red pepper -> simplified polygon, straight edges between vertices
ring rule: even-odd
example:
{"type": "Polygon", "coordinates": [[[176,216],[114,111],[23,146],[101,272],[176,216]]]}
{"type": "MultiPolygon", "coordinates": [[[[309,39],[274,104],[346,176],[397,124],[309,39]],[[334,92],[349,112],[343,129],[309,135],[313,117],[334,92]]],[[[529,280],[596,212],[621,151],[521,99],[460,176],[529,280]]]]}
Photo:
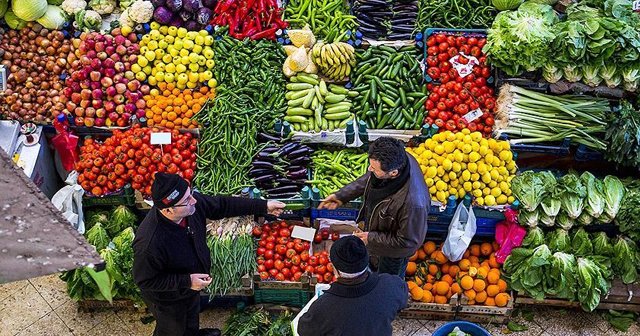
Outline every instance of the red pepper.
{"type": "Polygon", "coordinates": [[[221,5],[220,11],[223,13],[229,10],[230,7],[234,4],[236,0],[226,0],[222,6],[221,5]]]}
{"type": "Polygon", "coordinates": [[[254,16],[255,25],[253,26],[255,27],[259,30],[257,31],[262,31],[263,29],[262,23],[259,17],[260,16],[256,16],[258,15],[254,16]]]}
{"type": "Polygon", "coordinates": [[[251,36],[249,37],[254,40],[265,38],[274,39],[276,31],[279,29],[276,25],[276,27],[270,28],[258,33],[251,36]]]}

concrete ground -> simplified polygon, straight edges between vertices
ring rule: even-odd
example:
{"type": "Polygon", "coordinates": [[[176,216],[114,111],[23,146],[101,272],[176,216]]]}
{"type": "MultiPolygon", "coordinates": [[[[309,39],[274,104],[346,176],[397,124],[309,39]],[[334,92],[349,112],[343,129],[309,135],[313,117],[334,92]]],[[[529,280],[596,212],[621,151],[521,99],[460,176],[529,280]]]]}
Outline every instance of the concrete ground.
{"type": "MultiPolygon", "coordinates": [[[[61,336],[72,336],[89,335],[94,336],[151,335],[155,322],[148,322],[149,314],[129,310],[125,311],[109,311],[89,313],[78,312],[78,305],[67,297],[65,285],[56,275],[52,275],[23,281],[0,285],[0,336],[52,335],[61,336]]],[[[504,326],[484,325],[492,335],[553,336],[580,335],[635,335],[640,336],[640,326],[636,323],[625,333],[615,331],[596,313],[590,313],[574,310],[561,310],[545,308],[535,308],[521,312],[512,321],[527,326],[529,330],[511,334],[504,326]]],[[[394,336],[416,336],[429,335],[445,322],[439,321],[399,319],[394,322],[394,336]]],[[[232,310],[226,309],[209,309],[201,314],[201,327],[215,327],[220,329],[232,310]]]]}

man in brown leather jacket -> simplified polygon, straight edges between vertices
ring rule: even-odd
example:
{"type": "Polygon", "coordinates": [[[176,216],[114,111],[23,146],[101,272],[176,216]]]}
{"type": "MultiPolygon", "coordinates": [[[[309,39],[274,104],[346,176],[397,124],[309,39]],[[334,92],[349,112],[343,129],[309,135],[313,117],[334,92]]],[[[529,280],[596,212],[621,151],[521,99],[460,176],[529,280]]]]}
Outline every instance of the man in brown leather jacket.
{"type": "Polygon", "coordinates": [[[418,162],[405,151],[404,145],[401,141],[387,137],[381,137],[371,143],[368,151],[370,164],[368,173],[328,197],[320,204],[319,208],[334,209],[345,203],[363,196],[363,205],[355,222],[364,222],[364,232],[355,233],[366,244],[371,256],[371,268],[381,273],[396,274],[403,278],[408,259],[424,241],[427,230],[427,218],[431,199],[418,162]]]}

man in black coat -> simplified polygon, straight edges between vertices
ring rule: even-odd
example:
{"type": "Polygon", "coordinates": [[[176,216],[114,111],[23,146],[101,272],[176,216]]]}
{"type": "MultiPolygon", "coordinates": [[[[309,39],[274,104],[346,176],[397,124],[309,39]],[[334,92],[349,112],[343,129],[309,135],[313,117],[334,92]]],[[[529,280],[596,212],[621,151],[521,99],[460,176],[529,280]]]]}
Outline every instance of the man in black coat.
{"type": "Polygon", "coordinates": [[[175,174],[156,173],[152,189],[154,205],[138,228],[133,244],[134,256],[133,274],[135,282],[139,286],[143,299],[157,321],[153,336],[168,336],[199,335],[200,291],[210,284],[211,255],[206,242],[206,218],[213,220],[237,216],[264,214],[280,215],[286,204],[275,201],[229,197],[212,197],[193,192],[187,181],[175,174]]]}
{"type": "Polygon", "coordinates": [[[334,272],[338,279],[310,306],[308,311],[300,318],[297,331],[300,336],[368,336],[372,335],[381,336],[392,335],[392,328],[391,324],[400,310],[406,307],[408,300],[408,289],[406,283],[396,275],[372,273],[368,270],[369,256],[363,241],[355,236],[348,236],[340,239],[331,246],[330,259],[334,267],[334,272]]]}

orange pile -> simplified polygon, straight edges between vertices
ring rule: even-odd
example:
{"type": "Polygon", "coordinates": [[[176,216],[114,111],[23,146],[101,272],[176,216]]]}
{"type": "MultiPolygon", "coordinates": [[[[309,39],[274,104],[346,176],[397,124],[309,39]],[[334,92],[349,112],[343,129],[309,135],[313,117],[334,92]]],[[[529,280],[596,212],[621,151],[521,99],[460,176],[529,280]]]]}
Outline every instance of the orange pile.
{"type": "Polygon", "coordinates": [[[504,307],[508,304],[510,297],[507,293],[507,284],[501,277],[500,266],[496,260],[494,252],[498,247],[496,243],[490,243],[474,244],[469,247],[460,261],[456,263],[450,262],[433,241],[427,241],[409,260],[406,271],[407,282],[411,298],[417,302],[446,304],[454,294],[463,295],[469,304],[504,307]]]}
{"type": "Polygon", "coordinates": [[[158,83],[158,89],[152,89],[148,95],[144,96],[146,104],[146,116],[148,120],[148,126],[159,126],[171,129],[188,128],[195,128],[199,125],[193,118],[202,108],[208,99],[213,99],[215,96],[215,91],[204,86],[199,89],[191,89],[181,90],[175,87],[173,83],[163,83],[158,83]]]}

